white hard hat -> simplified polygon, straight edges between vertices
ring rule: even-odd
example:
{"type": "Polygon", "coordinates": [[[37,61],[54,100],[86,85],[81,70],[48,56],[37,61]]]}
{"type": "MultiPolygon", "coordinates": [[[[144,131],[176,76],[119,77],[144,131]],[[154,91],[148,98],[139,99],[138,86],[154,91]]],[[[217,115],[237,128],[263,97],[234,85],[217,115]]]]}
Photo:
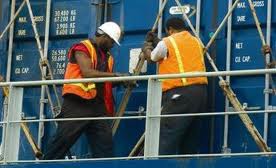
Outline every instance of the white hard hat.
{"type": "Polygon", "coordinates": [[[121,30],[120,28],[116,23],[112,22],[107,22],[103,24],[98,28],[108,35],[119,45],[120,45],[119,41],[121,34],[121,30]]]}

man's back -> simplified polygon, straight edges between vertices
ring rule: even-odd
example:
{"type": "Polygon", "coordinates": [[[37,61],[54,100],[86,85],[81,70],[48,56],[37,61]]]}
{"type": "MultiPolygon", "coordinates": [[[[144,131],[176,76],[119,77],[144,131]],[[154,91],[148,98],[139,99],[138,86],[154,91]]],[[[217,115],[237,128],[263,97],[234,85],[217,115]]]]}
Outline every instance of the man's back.
{"type": "MultiPolygon", "coordinates": [[[[187,31],[181,31],[163,39],[168,49],[168,53],[166,58],[165,58],[159,62],[159,74],[185,73],[188,72],[205,72],[205,66],[203,52],[202,48],[198,40],[187,31]]],[[[170,89],[175,87],[184,86],[195,84],[207,84],[207,77],[197,77],[195,78],[171,79],[163,82],[163,91],[170,89]]]]}

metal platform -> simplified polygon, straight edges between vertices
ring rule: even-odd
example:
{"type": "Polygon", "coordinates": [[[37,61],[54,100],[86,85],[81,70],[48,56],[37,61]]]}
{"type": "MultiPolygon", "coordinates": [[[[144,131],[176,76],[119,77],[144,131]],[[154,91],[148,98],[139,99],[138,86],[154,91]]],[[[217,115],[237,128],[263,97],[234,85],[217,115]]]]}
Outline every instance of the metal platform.
{"type": "Polygon", "coordinates": [[[224,168],[231,168],[235,167],[240,168],[276,168],[276,157],[258,157],[260,156],[253,157],[249,157],[243,156],[245,157],[231,157],[215,158],[181,159],[177,159],[164,160],[166,159],[158,160],[140,160],[118,161],[93,161],[71,162],[49,163],[41,163],[35,164],[25,163],[6,165],[0,165],[0,168],[49,168],[47,167],[56,168],[64,167],[69,168],[100,168],[144,168],[148,167],[169,168],[224,168]]]}

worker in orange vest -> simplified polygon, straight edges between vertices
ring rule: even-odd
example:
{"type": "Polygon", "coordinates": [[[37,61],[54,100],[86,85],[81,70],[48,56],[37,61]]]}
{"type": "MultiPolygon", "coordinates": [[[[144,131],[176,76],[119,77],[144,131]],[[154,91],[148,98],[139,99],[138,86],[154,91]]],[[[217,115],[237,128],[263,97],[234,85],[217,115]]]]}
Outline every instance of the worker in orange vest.
{"type": "MultiPolygon", "coordinates": [[[[97,78],[98,77],[116,77],[124,75],[122,74],[112,72],[114,63],[110,50],[115,42],[119,45],[119,41],[121,34],[121,29],[115,22],[106,22],[97,29],[94,39],[88,39],[72,46],[68,53],[68,59],[69,59],[65,74],[65,79],[97,78]]],[[[110,125],[107,120],[91,120],[89,121],[71,121],[59,122],[56,134],[50,143],[48,148],[43,158],[44,160],[57,159],[63,159],[71,147],[83,133],[85,133],[91,148],[93,157],[112,157],[112,133],[110,125]]],[[[112,85],[109,81],[104,83],[78,83],[64,84],[63,89],[63,96],[64,100],[61,111],[57,118],[70,118],[93,117],[98,117],[113,116],[114,112],[112,90],[112,85]]]]}
{"type": "MultiPolygon", "coordinates": [[[[142,49],[147,60],[157,62],[159,66],[159,74],[173,74],[191,72],[205,72],[205,67],[203,49],[198,40],[187,31],[185,31],[185,24],[183,20],[176,17],[169,18],[166,23],[166,32],[168,36],[159,41],[157,37],[154,33],[150,32],[147,34],[145,46],[142,49]]],[[[207,77],[196,77],[194,78],[186,78],[168,79],[162,80],[162,115],[177,114],[182,114],[206,112],[207,110],[207,77]]],[[[171,118],[161,118],[160,135],[159,155],[176,154],[180,154],[185,152],[185,149],[181,149],[181,147],[185,141],[185,134],[188,130],[187,129],[193,121],[195,117],[175,117],[171,118]]]]}

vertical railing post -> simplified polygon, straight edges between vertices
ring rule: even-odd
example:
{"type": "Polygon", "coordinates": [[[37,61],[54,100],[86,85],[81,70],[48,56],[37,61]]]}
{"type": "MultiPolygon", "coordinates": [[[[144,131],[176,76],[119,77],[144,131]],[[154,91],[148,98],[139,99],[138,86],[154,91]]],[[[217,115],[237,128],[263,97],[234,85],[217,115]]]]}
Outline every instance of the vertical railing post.
{"type": "MultiPolygon", "coordinates": [[[[44,48],[44,58],[47,59],[48,57],[48,50],[49,38],[50,24],[51,6],[51,0],[47,0],[46,15],[45,33],[44,48]]],[[[43,85],[42,84],[41,89],[40,103],[40,107],[39,118],[41,119],[45,118],[44,112],[45,104],[46,101],[45,100],[46,87],[43,85]]],[[[42,144],[42,139],[44,135],[44,123],[42,122],[39,123],[38,136],[38,147],[41,148],[42,144]]],[[[41,73],[46,74],[47,72],[47,68],[45,67],[44,66],[42,70],[43,72],[41,73]]]]}
{"type": "MultiPolygon", "coordinates": [[[[271,46],[271,29],[272,7],[272,0],[268,0],[267,3],[267,17],[266,34],[266,39],[267,45],[271,46]]],[[[269,110],[270,108],[269,103],[270,105],[270,93],[268,92],[267,91],[271,89],[270,88],[271,83],[269,82],[274,82],[270,80],[271,75],[270,74],[266,74],[265,77],[265,90],[267,90],[264,92],[265,96],[265,110],[269,110]]],[[[269,117],[269,114],[267,113],[265,113],[264,116],[264,131],[263,136],[266,143],[268,139],[269,117]]],[[[266,62],[266,66],[267,65],[271,62],[270,55],[268,54],[266,54],[265,58],[266,62]]]]}
{"type": "MultiPolygon", "coordinates": [[[[226,63],[226,70],[229,71],[231,70],[231,53],[232,31],[232,15],[230,15],[228,19],[227,28],[227,46],[226,63]]],[[[223,153],[230,153],[231,151],[232,150],[228,147],[228,143],[229,127],[229,115],[225,115],[224,120],[224,134],[222,150],[223,153]]],[[[230,103],[228,99],[226,97],[225,100],[225,111],[229,111],[230,107],[230,103]]],[[[229,0],[228,3],[228,10],[230,10],[232,6],[232,0],[229,0]]],[[[226,76],[226,80],[230,85],[230,76],[226,76]]]]}
{"type": "Polygon", "coordinates": [[[160,115],[161,113],[161,95],[162,97],[161,83],[159,80],[155,80],[149,79],[148,83],[147,100],[146,124],[145,137],[145,144],[144,159],[146,159],[154,157],[158,157],[159,149],[159,143],[160,123],[160,118],[158,117],[151,117],[154,115],[160,115]]]}
{"type": "Polygon", "coordinates": [[[10,87],[9,92],[10,90],[9,97],[8,108],[7,119],[7,123],[5,124],[6,130],[4,145],[4,150],[3,154],[4,158],[4,163],[6,163],[10,161],[17,161],[18,159],[19,150],[20,132],[20,123],[10,123],[10,121],[17,121],[21,120],[22,107],[23,101],[23,88],[14,87],[10,87]]]}

